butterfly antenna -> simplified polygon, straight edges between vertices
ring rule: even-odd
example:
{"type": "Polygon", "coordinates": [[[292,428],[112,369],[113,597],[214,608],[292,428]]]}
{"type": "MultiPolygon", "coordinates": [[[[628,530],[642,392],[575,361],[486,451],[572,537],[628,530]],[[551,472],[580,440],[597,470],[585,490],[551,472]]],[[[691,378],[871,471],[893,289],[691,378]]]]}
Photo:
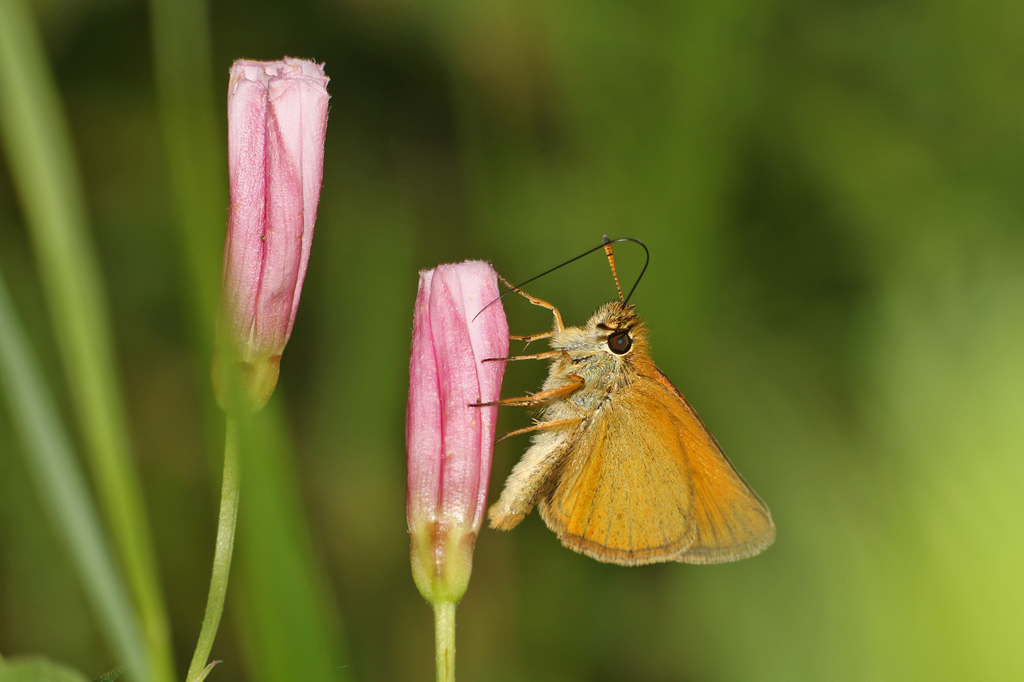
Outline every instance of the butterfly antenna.
{"type": "MultiPolygon", "coordinates": [[[[627,304],[647,268],[651,256],[646,246],[638,240],[630,238],[609,239],[605,234],[601,244],[584,252],[517,285],[509,285],[510,289],[491,301],[474,316],[473,321],[489,307],[514,291],[521,291],[522,287],[596,251],[603,248],[608,256],[619,293],[620,300],[627,304]],[[618,242],[632,242],[638,244],[645,250],[646,260],[639,276],[627,296],[623,299],[614,263],[614,259],[612,254],[611,245],[618,242]]],[[[509,283],[502,278],[502,282],[509,283]]]]}
{"type": "MultiPolygon", "coordinates": [[[[630,238],[621,238],[619,239],[611,240],[611,243],[627,241],[639,245],[644,251],[646,256],[644,265],[633,286],[623,301],[627,305],[629,301],[646,271],[650,260],[650,254],[648,249],[645,244],[638,240],[630,238]]],[[[610,253],[610,245],[606,246],[610,253]]],[[[616,278],[617,287],[618,285],[617,276],[616,278]]],[[[613,266],[613,275],[614,273],[614,264],[613,266]]]]}
{"type": "Polygon", "coordinates": [[[612,246],[612,242],[608,236],[609,235],[604,235],[602,240],[604,249],[612,272],[618,294],[620,301],[624,301],[622,291],[617,273],[612,246]]]}

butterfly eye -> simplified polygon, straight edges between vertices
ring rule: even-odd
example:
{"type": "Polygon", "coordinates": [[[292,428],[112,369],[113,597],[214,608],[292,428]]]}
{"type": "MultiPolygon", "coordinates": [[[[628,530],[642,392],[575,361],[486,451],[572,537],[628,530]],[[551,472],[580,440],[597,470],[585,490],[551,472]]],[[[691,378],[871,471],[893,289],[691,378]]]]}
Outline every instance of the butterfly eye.
{"type": "Polygon", "coordinates": [[[614,353],[618,355],[624,354],[630,350],[632,344],[632,340],[627,331],[622,331],[610,336],[607,341],[609,349],[614,353]]]}

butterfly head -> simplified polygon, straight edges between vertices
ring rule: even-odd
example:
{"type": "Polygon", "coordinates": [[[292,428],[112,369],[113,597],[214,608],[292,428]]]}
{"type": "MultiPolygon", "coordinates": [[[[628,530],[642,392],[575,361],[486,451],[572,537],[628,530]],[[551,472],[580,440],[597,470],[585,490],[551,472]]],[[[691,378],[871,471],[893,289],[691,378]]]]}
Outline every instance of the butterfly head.
{"type": "Polygon", "coordinates": [[[647,331],[642,321],[636,313],[633,305],[615,301],[602,305],[585,325],[585,333],[593,342],[596,348],[624,359],[632,355],[640,349],[645,349],[647,344],[647,331]]]}

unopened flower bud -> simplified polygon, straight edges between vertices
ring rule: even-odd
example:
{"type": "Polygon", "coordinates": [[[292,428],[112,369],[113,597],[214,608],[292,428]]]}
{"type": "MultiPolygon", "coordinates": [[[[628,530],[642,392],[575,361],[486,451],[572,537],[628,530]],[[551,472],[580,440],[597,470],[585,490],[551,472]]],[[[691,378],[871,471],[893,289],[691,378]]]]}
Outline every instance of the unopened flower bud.
{"type": "Polygon", "coordinates": [[[309,257],[321,186],[329,98],[322,64],[287,57],[279,62],[236,61],[231,70],[228,97],[228,133],[230,201],[213,373],[215,393],[223,409],[256,411],[264,405],[276,387],[280,358],[293,328],[309,257]]]}
{"type": "Polygon", "coordinates": [[[507,322],[500,302],[488,306],[499,294],[495,272],[487,262],[470,261],[421,272],[415,307],[409,394],[406,419],[408,465],[407,520],[410,534],[412,569],[418,589],[429,602],[457,602],[465,592],[471,572],[473,547],[484,516],[493,453],[497,406],[477,407],[472,405],[497,400],[506,362],[484,360],[507,357],[509,347],[507,322]]]}

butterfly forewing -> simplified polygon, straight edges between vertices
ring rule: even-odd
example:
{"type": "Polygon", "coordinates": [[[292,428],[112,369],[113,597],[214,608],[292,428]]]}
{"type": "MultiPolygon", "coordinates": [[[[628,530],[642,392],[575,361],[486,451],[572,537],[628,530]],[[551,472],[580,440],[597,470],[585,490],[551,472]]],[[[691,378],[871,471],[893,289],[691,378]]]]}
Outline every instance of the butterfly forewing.
{"type": "Polygon", "coordinates": [[[773,542],[775,530],[767,508],[736,471],[694,411],[663,374],[655,369],[654,380],[643,378],[621,392],[617,399],[641,400],[649,407],[640,421],[629,411],[616,409],[615,400],[598,412],[572,445],[564,473],[554,491],[541,503],[541,516],[566,546],[603,561],[631,565],[673,560],[694,563],[730,562],[756,554],[773,542]]]}

